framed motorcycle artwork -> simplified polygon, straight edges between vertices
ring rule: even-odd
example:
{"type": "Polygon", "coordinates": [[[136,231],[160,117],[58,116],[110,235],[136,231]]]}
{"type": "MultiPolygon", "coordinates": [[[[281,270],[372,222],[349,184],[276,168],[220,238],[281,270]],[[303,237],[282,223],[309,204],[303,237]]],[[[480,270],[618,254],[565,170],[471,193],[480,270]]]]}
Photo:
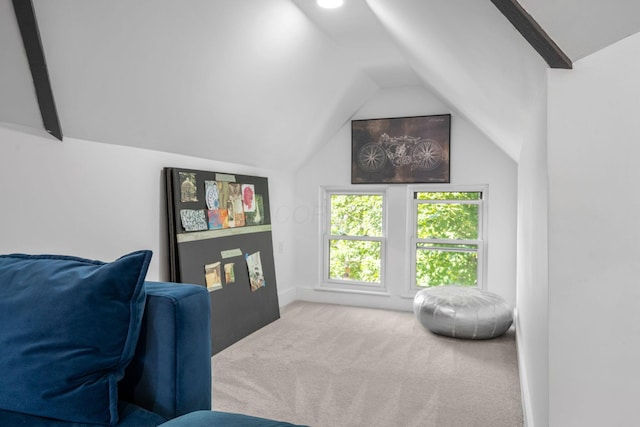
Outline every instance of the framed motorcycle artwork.
{"type": "Polygon", "coordinates": [[[450,138],[451,114],[438,115],[360,120],[352,120],[352,184],[395,183],[450,183],[450,138]]]}

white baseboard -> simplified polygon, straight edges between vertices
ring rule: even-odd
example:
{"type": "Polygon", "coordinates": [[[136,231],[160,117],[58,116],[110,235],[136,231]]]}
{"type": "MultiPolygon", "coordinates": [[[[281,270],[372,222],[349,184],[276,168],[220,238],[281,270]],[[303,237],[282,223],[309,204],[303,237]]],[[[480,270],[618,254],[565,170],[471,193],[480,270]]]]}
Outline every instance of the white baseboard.
{"type": "Polygon", "coordinates": [[[293,302],[297,299],[296,296],[296,289],[294,288],[292,289],[288,289],[284,291],[278,292],[278,297],[279,307],[283,307],[293,302]]]}
{"type": "Polygon", "coordinates": [[[299,287],[297,290],[297,299],[303,301],[354,306],[401,311],[412,311],[412,299],[402,297],[385,293],[357,292],[332,289],[325,289],[305,288],[299,287]]]}

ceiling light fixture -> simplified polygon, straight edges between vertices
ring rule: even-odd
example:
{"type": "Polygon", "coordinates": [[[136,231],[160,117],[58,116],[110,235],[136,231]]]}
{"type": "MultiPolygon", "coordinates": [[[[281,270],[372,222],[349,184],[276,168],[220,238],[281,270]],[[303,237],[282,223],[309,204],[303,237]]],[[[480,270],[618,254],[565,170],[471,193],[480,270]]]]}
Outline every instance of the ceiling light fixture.
{"type": "Polygon", "coordinates": [[[343,4],[343,0],[317,0],[317,3],[320,7],[325,8],[331,8],[329,9],[341,7],[343,4]]]}

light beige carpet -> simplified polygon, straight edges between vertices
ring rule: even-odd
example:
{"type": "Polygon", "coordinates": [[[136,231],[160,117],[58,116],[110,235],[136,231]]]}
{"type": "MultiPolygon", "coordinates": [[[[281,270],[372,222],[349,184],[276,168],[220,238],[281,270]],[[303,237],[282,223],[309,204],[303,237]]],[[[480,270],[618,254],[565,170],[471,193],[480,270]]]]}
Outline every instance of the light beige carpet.
{"type": "Polygon", "coordinates": [[[284,308],[280,319],[219,353],[213,357],[213,406],[215,410],[237,412],[319,427],[381,426],[418,427],[515,427],[523,425],[523,420],[514,333],[510,331],[502,337],[485,341],[469,341],[437,336],[425,331],[411,313],[303,302],[297,301],[284,308]]]}

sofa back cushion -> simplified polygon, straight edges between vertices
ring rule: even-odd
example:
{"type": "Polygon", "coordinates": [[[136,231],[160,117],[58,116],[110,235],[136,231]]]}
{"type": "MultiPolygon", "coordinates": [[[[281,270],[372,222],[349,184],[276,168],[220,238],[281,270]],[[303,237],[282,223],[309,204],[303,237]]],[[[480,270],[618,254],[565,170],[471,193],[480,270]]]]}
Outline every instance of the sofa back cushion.
{"type": "Polygon", "coordinates": [[[66,256],[48,255],[0,255],[0,366],[2,385],[0,392],[0,409],[73,422],[112,425],[118,422],[118,383],[131,359],[137,343],[145,301],[144,281],[151,257],[151,251],[138,251],[124,256],[110,263],[66,256]]]}

